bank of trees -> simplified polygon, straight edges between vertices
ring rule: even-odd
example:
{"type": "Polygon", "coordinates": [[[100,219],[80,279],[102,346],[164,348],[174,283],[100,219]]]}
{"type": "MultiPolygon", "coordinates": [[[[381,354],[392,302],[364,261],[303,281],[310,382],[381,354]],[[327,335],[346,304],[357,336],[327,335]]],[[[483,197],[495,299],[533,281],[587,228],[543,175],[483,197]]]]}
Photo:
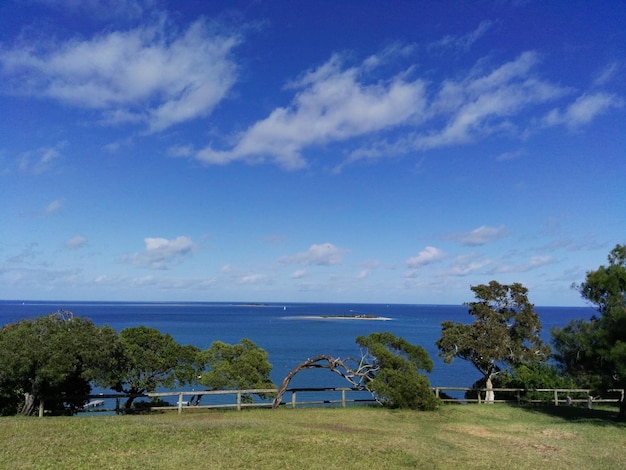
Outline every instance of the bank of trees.
{"type": "MultiPolygon", "coordinates": [[[[626,389],[626,245],[618,245],[608,254],[608,264],[587,273],[585,281],[576,287],[583,298],[595,306],[597,314],[588,320],[582,319],[573,321],[563,328],[555,329],[553,333],[556,360],[562,365],[564,372],[579,382],[582,386],[599,390],[605,390],[613,388],[626,389]]],[[[626,419],[626,402],[622,401],[619,415],[621,419],[626,419]]]]}
{"type": "MultiPolygon", "coordinates": [[[[162,388],[188,385],[213,389],[262,389],[275,388],[270,378],[272,368],[266,352],[247,338],[234,345],[216,341],[205,352],[192,345],[180,345],[171,336],[145,326],[124,329],[119,334],[108,327],[97,327],[89,320],[75,317],[68,312],[60,311],[47,316],[6,325],[0,331],[0,414],[31,414],[41,398],[46,399],[46,408],[50,411],[71,413],[81,408],[94,385],[136,396],[162,388]]],[[[465,304],[473,321],[469,323],[443,322],[441,338],[436,342],[441,357],[448,363],[456,359],[469,361],[483,376],[475,385],[488,389],[486,400],[494,400],[494,387],[535,388],[591,388],[599,392],[614,388],[626,388],[626,245],[617,245],[609,254],[607,264],[587,273],[586,280],[576,287],[582,297],[595,306],[597,313],[590,319],[580,319],[552,331],[554,354],[541,339],[541,324],[524,286],[518,283],[506,285],[495,282],[470,287],[476,299],[465,304]]],[[[356,387],[370,391],[379,402],[387,406],[429,410],[438,406],[424,372],[431,372],[433,364],[425,349],[389,333],[383,332],[355,338],[362,355],[357,359],[343,359],[322,355],[304,361],[285,378],[278,394],[299,370],[323,367],[340,374],[356,387]]],[[[619,417],[626,420],[626,404],[622,401],[619,417]]],[[[125,406],[131,410],[133,398],[129,398],[125,406]]]]}
{"type": "Polygon", "coordinates": [[[135,395],[153,392],[160,388],[189,385],[215,388],[274,388],[270,378],[271,368],[266,352],[251,341],[244,338],[239,346],[217,342],[205,351],[191,345],[180,345],[169,335],[145,326],[126,328],[118,334],[108,326],[97,327],[90,320],[75,317],[69,312],[60,311],[34,320],[25,320],[4,326],[0,331],[0,413],[4,415],[18,414],[31,415],[41,399],[45,400],[47,410],[56,414],[76,412],[83,407],[94,385],[130,395],[125,404],[126,411],[131,411],[135,395]],[[228,376],[225,370],[233,371],[237,376],[228,376]],[[235,353],[218,354],[217,350],[235,353]]]}
{"type": "MultiPolygon", "coordinates": [[[[555,328],[551,331],[554,353],[540,338],[541,324],[532,304],[527,299],[527,289],[520,284],[502,285],[496,282],[472,287],[476,300],[466,304],[474,321],[470,324],[442,322],[442,335],[436,344],[445,363],[460,359],[469,361],[484,376],[475,385],[487,389],[486,400],[494,400],[494,395],[488,391],[494,387],[527,388],[588,388],[600,393],[613,389],[626,389],[626,245],[618,245],[608,254],[608,264],[588,272],[585,281],[575,287],[584,299],[596,307],[596,314],[590,319],[573,320],[563,328],[555,328]]],[[[626,402],[621,401],[619,417],[626,420],[626,402]]]]}

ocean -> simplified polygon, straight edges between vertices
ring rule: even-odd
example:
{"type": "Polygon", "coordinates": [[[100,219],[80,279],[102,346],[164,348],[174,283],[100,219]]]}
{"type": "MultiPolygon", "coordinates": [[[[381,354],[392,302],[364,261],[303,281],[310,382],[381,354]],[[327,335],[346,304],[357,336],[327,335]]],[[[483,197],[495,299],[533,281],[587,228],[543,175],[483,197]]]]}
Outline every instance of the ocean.
{"type": "MultiPolygon", "coordinates": [[[[76,316],[90,319],[97,325],[108,325],[118,331],[124,328],[145,325],[170,334],[181,344],[192,344],[204,350],[217,340],[233,344],[244,338],[248,338],[267,351],[272,365],[272,379],[278,386],[287,374],[299,363],[314,356],[323,354],[344,359],[349,357],[360,358],[361,352],[355,342],[355,337],[373,332],[388,331],[426,349],[435,363],[433,371],[427,375],[432,386],[469,387],[480,378],[480,373],[466,361],[456,360],[449,366],[439,358],[435,343],[441,334],[441,322],[448,320],[469,324],[473,319],[463,305],[286,303],[214,303],[208,302],[178,303],[18,301],[0,301],[0,321],[2,325],[55,312],[60,309],[69,310],[76,316]],[[366,319],[370,315],[386,318],[382,320],[366,319]],[[353,316],[366,316],[358,320],[353,316]]],[[[550,341],[550,328],[565,326],[572,319],[589,319],[595,311],[590,307],[535,307],[542,321],[544,341],[550,341]]],[[[349,385],[344,379],[327,370],[307,370],[295,375],[290,387],[344,387],[349,385]]]]}

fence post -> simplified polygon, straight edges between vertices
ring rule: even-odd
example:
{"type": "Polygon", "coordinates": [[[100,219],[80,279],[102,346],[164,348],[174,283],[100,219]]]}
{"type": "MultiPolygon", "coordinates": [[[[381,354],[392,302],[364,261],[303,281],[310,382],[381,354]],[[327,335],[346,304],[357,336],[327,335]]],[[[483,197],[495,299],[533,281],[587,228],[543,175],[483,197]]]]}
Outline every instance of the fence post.
{"type": "Polygon", "coordinates": [[[115,411],[116,415],[119,415],[120,411],[120,398],[118,395],[116,398],[116,404],[115,411]]]}
{"type": "Polygon", "coordinates": [[[183,392],[179,393],[178,404],[178,414],[180,414],[182,413],[183,403],[183,392]]]}
{"type": "Polygon", "coordinates": [[[44,403],[43,399],[40,399],[39,407],[39,411],[38,415],[40,418],[44,416],[44,403]]]}
{"type": "Polygon", "coordinates": [[[292,398],[291,396],[292,402],[292,409],[295,409],[296,407],[296,393],[294,390],[292,393],[292,398]]]}
{"type": "Polygon", "coordinates": [[[240,411],[241,409],[241,391],[237,391],[236,397],[237,399],[237,410],[240,411]]]}
{"type": "Polygon", "coordinates": [[[558,391],[556,388],[554,391],[554,402],[555,406],[558,406],[558,391]]]}
{"type": "Polygon", "coordinates": [[[341,391],[342,395],[342,407],[345,408],[346,406],[346,390],[344,389],[341,391]]]}

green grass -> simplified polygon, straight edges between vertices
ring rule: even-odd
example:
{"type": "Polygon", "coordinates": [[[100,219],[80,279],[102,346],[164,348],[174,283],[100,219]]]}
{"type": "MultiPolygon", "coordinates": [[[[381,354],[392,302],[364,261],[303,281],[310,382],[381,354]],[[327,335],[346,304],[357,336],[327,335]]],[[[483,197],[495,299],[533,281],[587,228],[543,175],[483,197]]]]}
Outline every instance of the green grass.
{"type": "Polygon", "coordinates": [[[488,468],[613,469],[626,468],[626,424],[616,422],[606,413],[575,408],[568,409],[534,410],[504,405],[470,405],[466,406],[445,406],[437,412],[420,412],[363,407],[337,408],[225,411],[187,410],[181,415],[170,413],[130,416],[59,417],[35,418],[10,417],[0,418],[0,468],[25,469],[137,469],[245,468],[266,469],[435,468],[449,469],[488,468]]]}

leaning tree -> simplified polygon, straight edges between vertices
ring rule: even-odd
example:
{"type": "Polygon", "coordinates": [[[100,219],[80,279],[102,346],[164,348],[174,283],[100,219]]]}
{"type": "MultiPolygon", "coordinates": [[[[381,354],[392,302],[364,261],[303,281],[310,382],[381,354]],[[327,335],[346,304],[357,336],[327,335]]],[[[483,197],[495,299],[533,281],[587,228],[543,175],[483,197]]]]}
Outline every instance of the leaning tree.
{"type": "Polygon", "coordinates": [[[456,357],[468,361],[483,375],[487,392],[486,401],[493,401],[495,397],[492,389],[494,376],[503,370],[510,369],[520,365],[546,361],[550,352],[549,347],[540,339],[541,325],[539,318],[527,296],[528,289],[518,283],[504,285],[492,280],[490,284],[470,287],[475,295],[476,301],[463,304],[469,307],[469,314],[476,319],[470,324],[448,321],[442,322],[442,336],[436,343],[444,362],[451,363],[456,357]]]}
{"type": "Polygon", "coordinates": [[[408,408],[430,410],[437,408],[438,401],[430,389],[429,381],[420,371],[432,372],[433,363],[425,349],[387,332],[381,332],[355,338],[361,349],[361,356],[359,360],[353,358],[341,359],[325,355],[321,355],[308,359],[297,366],[286,376],[279,388],[273,404],[274,409],[279,406],[290,382],[297,373],[303,370],[324,368],[338,374],[348,381],[356,389],[369,391],[379,403],[392,408],[408,408]]]}

